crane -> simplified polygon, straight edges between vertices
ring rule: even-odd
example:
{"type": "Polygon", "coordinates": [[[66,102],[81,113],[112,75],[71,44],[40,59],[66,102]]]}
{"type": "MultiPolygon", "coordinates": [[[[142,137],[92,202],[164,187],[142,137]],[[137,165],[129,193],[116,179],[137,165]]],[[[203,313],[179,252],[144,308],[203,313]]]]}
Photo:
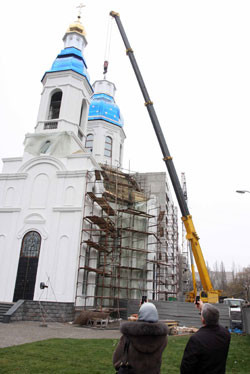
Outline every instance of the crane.
{"type": "MultiPolygon", "coordinates": [[[[190,240],[189,242],[188,240],[187,245],[188,251],[190,255],[191,270],[193,286],[193,291],[191,292],[186,293],[186,301],[190,301],[190,302],[195,299],[197,292],[197,287],[195,275],[195,270],[193,256],[190,240]]],[[[187,191],[186,182],[185,173],[183,173],[181,174],[182,184],[182,188],[184,197],[187,204],[188,205],[187,191]]],[[[182,222],[182,223],[184,227],[184,222],[182,222]]]]}
{"type": "MultiPolygon", "coordinates": [[[[168,148],[157,116],[154,107],[153,103],[150,98],[145,84],[139,69],[138,65],[122,24],[119,13],[112,11],[109,14],[115,19],[126,49],[126,53],[129,58],[145,101],[145,105],[147,109],[157,138],[163,155],[163,161],[165,162],[182,215],[182,220],[186,230],[186,237],[190,242],[203,289],[200,293],[200,297],[203,301],[213,303],[219,302],[220,290],[214,290],[210,278],[199,242],[199,238],[197,234],[182,190],[171,155],[168,148]]],[[[186,301],[194,302],[196,295],[196,288],[194,283],[194,290],[189,293],[186,297],[186,301]]]]}

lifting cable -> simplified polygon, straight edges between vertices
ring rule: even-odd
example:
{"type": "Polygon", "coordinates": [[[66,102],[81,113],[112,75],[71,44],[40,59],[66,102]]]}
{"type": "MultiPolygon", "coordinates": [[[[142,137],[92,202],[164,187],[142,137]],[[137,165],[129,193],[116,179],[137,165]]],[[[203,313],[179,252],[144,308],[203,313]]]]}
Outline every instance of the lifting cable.
{"type": "Polygon", "coordinates": [[[108,70],[109,58],[110,54],[111,38],[112,32],[113,18],[110,16],[109,16],[107,28],[106,41],[104,57],[104,69],[103,73],[104,75],[104,79],[106,79],[106,75],[108,70]]]}

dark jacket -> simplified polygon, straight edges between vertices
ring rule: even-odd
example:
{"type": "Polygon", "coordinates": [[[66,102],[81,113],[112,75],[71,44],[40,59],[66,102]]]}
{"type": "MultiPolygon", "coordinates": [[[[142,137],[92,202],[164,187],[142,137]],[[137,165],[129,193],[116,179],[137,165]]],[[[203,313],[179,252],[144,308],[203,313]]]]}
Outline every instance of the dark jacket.
{"type": "Polygon", "coordinates": [[[115,368],[118,368],[124,356],[124,346],[126,338],[125,337],[129,338],[130,342],[128,354],[128,362],[134,369],[136,374],[160,374],[161,360],[163,351],[167,344],[167,326],[162,323],[156,322],[157,323],[142,322],[137,322],[126,322],[121,325],[122,336],[116,349],[113,356],[113,363],[115,368]]]}
{"type": "Polygon", "coordinates": [[[226,361],[228,353],[231,336],[227,329],[219,325],[214,325],[210,326],[202,326],[195,334],[191,336],[186,346],[182,360],[180,372],[183,374],[225,374],[226,361]]]}

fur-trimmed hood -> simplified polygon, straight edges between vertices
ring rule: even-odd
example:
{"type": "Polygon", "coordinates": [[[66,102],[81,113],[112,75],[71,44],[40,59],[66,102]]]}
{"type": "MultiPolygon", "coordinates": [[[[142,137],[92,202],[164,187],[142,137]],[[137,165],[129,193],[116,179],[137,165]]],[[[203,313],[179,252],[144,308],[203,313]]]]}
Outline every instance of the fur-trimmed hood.
{"type": "Polygon", "coordinates": [[[136,350],[145,353],[151,353],[156,351],[163,343],[166,339],[166,337],[168,330],[167,325],[158,322],[154,323],[144,322],[126,322],[121,325],[120,330],[122,334],[128,337],[136,350]]]}

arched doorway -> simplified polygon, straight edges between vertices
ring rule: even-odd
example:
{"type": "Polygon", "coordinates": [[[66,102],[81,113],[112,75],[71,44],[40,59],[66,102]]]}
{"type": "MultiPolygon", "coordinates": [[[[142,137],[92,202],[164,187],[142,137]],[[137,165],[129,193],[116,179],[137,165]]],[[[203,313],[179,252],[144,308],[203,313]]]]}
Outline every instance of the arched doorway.
{"type": "Polygon", "coordinates": [[[20,299],[33,300],[37,271],[41,242],[41,237],[39,233],[35,231],[30,231],[23,237],[19,261],[13,301],[15,302],[20,299]]]}

